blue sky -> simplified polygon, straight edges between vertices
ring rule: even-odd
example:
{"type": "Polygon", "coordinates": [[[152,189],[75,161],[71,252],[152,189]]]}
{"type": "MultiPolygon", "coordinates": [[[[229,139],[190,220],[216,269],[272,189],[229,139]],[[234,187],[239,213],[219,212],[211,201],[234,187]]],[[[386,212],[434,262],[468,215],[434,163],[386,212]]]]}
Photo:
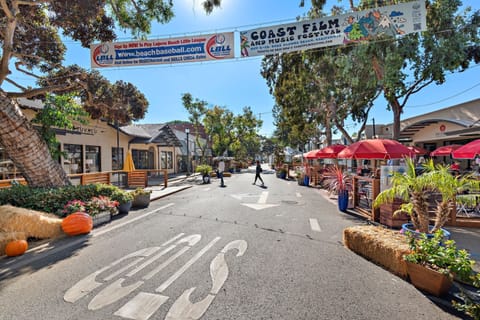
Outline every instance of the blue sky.
{"type": "MultiPolygon", "coordinates": [[[[188,120],[188,115],[181,102],[181,94],[189,92],[195,97],[215,105],[224,106],[237,114],[242,112],[243,107],[248,106],[264,121],[260,134],[269,136],[275,131],[271,112],[274,102],[265,81],[260,75],[261,57],[228,59],[228,61],[132,67],[96,69],[110,81],[123,80],[134,84],[145,94],[150,103],[148,112],[143,120],[137,123],[161,123],[173,120],[188,120]]],[[[167,24],[154,26],[149,40],[228,31],[240,31],[263,26],[294,22],[296,17],[305,14],[309,8],[299,8],[299,0],[222,0],[222,8],[207,16],[200,7],[200,0],[174,0],[175,17],[167,24]]],[[[480,67],[474,67],[462,73],[448,75],[446,83],[440,86],[432,85],[410,98],[403,115],[402,119],[425,113],[475,99],[480,98],[480,67]]],[[[90,52],[74,42],[67,40],[67,64],[75,63],[90,69],[90,52]]],[[[374,116],[376,124],[392,123],[392,113],[386,110],[386,102],[379,97],[370,115],[370,121],[374,116]]],[[[469,5],[478,10],[480,6],[477,0],[465,0],[464,4],[469,5]]],[[[119,42],[132,40],[129,34],[119,34],[119,42]]],[[[327,0],[327,7],[337,3],[337,1],[327,0]]],[[[240,56],[237,44],[235,56],[240,56]]],[[[348,1],[342,1],[343,5],[348,5],[348,1]]],[[[306,0],[306,5],[310,5],[310,1],[306,0]]]]}

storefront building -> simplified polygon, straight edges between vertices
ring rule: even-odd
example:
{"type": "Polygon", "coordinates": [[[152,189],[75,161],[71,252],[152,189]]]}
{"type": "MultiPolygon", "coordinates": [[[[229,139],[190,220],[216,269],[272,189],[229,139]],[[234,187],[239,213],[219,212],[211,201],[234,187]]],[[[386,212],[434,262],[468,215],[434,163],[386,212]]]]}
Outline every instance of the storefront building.
{"type": "MultiPolygon", "coordinates": [[[[169,173],[181,172],[175,159],[182,156],[182,144],[172,129],[167,124],[137,125],[122,126],[118,128],[104,121],[90,119],[87,124],[77,124],[71,129],[56,128],[56,136],[60,144],[60,149],[66,153],[59,160],[67,174],[76,174],[122,170],[127,153],[131,151],[134,163],[136,169],[152,170],[152,172],[165,170],[169,173]]],[[[21,173],[15,167],[4,150],[0,146],[0,179],[9,179],[22,178],[21,173]]],[[[25,116],[30,120],[34,118],[37,111],[42,108],[41,102],[22,99],[18,101],[25,116]]],[[[191,136],[192,142],[195,137],[191,136]]]]}

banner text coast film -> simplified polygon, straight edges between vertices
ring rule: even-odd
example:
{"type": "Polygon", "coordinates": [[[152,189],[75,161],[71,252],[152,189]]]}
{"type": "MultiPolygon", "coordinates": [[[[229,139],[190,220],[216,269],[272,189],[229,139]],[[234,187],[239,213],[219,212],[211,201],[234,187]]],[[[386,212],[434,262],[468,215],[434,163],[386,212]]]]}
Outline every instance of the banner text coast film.
{"type": "Polygon", "coordinates": [[[362,41],[371,40],[380,35],[397,36],[426,30],[426,10],[424,0],[420,0],[401,4],[370,9],[341,15],[309,20],[240,32],[241,57],[275,54],[285,52],[298,51],[315,48],[345,44],[362,41]]]}

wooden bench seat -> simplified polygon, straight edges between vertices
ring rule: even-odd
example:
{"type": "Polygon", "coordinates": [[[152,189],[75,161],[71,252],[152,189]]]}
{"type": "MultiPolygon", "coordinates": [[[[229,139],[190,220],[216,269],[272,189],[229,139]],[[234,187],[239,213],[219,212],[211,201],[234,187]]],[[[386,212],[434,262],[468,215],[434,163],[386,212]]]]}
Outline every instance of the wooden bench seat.
{"type": "Polygon", "coordinates": [[[83,185],[99,183],[102,184],[110,184],[110,173],[89,173],[87,174],[83,174],[81,177],[81,184],[83,185]]]}

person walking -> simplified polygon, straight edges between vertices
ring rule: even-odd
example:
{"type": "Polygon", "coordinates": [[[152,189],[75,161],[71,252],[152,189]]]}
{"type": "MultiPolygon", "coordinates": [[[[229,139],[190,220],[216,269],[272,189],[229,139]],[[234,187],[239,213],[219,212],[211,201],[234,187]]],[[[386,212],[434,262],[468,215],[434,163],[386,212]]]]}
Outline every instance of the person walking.
{"type": "Polygon", "coordinates": [[[221,180],[220,188],[221,187],[225,187],[224,183],[223,174],[223,173],[225,169],[225,164],[223,160],[223,159],[219,161],[218,167],[218,171],[219,177],[221,180]]]}
{"type": "Polygon", "coordinates": [[[253,185],[255,185],[258,178],[262,183],[262,186],[264,186],[264,182],[260,175],[261,172],[263,171],[259,161],[258,159],[256,162],[256,172],[255,179],[253,185]]]}

